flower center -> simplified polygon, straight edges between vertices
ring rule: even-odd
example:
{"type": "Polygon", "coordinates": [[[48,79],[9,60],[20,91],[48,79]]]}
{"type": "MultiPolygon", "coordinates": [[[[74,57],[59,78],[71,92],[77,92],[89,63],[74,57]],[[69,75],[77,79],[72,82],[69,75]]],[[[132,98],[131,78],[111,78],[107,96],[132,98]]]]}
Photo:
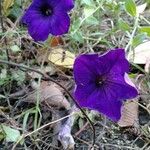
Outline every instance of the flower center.
{"type": "Polygon", "coordinates": [[[52,13],[52,8],[48,6],[43,6],[42,8],[41,6],[41,11],[44,16],[50,16],[52,13]]]}
{"type": "Polygon", "coordinates": [[[102,86],[104,84],[105,80],[105,78],[103,77],[98,77],[96,80],[96,85],[98,86],[102,86]]]}

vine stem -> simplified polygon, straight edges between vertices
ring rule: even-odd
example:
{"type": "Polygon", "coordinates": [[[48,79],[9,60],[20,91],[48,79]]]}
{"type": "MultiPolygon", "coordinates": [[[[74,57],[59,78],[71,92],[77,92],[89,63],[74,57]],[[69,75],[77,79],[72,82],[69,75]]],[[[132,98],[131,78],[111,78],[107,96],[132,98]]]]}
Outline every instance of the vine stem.
{"type": "Polygon", "coordinates": [[[90,148],[93,148],[95,144],[95,128],[91,120],[90,119],[78,103],[66,88],[56,81],[50,77],[51,76],[46,75],[40,71],[36,69],[29,67],[25,65],[19,64],[13,62],[2,60],[0,60],[0,63],[5,64],[10,66],[14,66],[19,68],[23,68],[27,70],[28,71],[32,71],[37,73],[41,75],[42,76],[42,80],[46,81],[50,81],[56,84],[62,88],[73,101],[80,110],[82,113],[86,118],[89,122],[90,126],[91,125],[93,132],[93,136],[92,147],[90,148]]]}

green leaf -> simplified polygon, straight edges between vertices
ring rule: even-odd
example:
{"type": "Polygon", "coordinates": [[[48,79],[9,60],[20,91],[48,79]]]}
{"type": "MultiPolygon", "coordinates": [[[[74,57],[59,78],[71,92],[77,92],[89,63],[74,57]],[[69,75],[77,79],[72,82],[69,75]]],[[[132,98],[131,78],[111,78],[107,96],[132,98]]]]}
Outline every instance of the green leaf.
{"type": "Polygon", "coordinates": [[[21,13],[22,13],[22,9],[19,7],[21,6],[15,5],[14,6],[11,10],[10,13],[11,16],[15,18],[19,18],[21,13]]]}
{"type": "Polygon", "coordinates": [[[84,3],[87,5],[91,6],[93,4],[93,0],[83,0],[83,4],[84,3]]]}
{"type": "Polygon", "coordinates": [[[143,34],[139,34],[135,36],[132,42],[132,46],[135,47],[142,43],[143,43],[147,36],[145,35],[147,34],[141,33],[143,34]]]}
{"type": "Polygon", "coordinates": [[[0,73],[0,80],[3,79],[5,79],[7,76],[7,70],[6,69],[2,69],[0,73]]]}
{"type": "Polygon", "coordinates": [[[71,35],[73,39],[81,43],[83,43],[84,42],[82,34],[83,33],[79,31],[75,33],[76,34],[71,35]]]}
{"type": "Polygon", "coordinates": [[[75,20],[74,19],[71,29],[72,27],[71,31],[74,32],[74,30],[76,30],[80,28],[81,19],[79,18],[75,20]]]}
{"type": "Polygon", "coordinates": [[[20,85],[24,82],[26,75],[25,77],[25,72],[20,70],[16,71],[13,70],[12,73],[12,79],[16,80],[18,85],[20,85]]]}
{"type": "Polygon", "coordinates": [[[82,118],[80,118],[78,124],[80,129],[84,126],[84,122],[82,118]]]}
{"type": "Polygon", "coordinates": [[[23,121],[23,127],[22,128],[24,132],[26,131],[26,127],[28,119],[28,118],[30,114],[28,111],[24,116],[23,121]]]}
{"type": "Polygon", "coordinates": [[[98,25],[99,23],[99,21],[97,20],[98,19],[92,16],[91,16],[89,17],[85,20],[85,22],[86,24],[91,25],[98,25]]]}
{"type": "Polygon", "coordinates": [[[5,134],[2,128],[2,126],[0,126],[0,141],[1,141],[5,138],[5,134]]]}
{"type": "Polygon", "coordinates": [[[93,15],[93,14],[95,11],[95,7],[89,6],[88,6],[84,8],[84,15],[85,17],[89,17],[89,16],[93,15]]]}
{"type": "Polygon", "coordinates": [[[16,45],[14,45],[9,48],[13,51],[12,52],[16,53],[21,51],[20,48],[16,45]]]}
{"type": "Polygon", "coordinates": [[[148,33],[147,34],[149,37],[150,35],[150,26],[146,26],[144,27],[140,27],[139,31],[142,32],[148,33]]]}
{"type": "Polygon", "coordinates": [[[129,31],[130,30],[130,26],[124,21],[122,21],[124,20],[120,18],[118,22],[119,28],[124,31],[129,31]]]}
{"type": "Polygon", "coordinates": [[[0,99],[3,98],[7,98],[5,96],[0,94],[0,99]]]}
{"type": "Polygon", "coordinates": [[[17,142],[17,140],[18,140],[20,136],[20,132],[18,130],[11,128],[8,126],[2,125],[2,128],[6,135],[6,141],[9,142],[17,142]]]}
{"type": "Polygon", "coordinates": [[[132,16],[135,17],[137,13],[136,10],[137,12],[136,7],[136,5],[134,0],[125,0],[125,6],[127,13],[128,13],[132,16]]]}

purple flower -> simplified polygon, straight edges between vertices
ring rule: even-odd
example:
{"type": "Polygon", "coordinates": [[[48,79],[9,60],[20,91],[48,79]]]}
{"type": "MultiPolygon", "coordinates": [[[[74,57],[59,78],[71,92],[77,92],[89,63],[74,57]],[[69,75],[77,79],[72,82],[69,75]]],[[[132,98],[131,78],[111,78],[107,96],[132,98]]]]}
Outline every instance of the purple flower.
{"type": "Polygon", "coordinates": [[[123,49],[114,49],[116,50],[112,50],[107,53],[103,55],[93,54],[83,54],[76,58],[74,65],[74,76],[76,84],[75,95],[75,97],[77,101],[80,105],[82,107],[86,107],[90,109],[96,110],[102,113],[107,116],[111,119],[115,121],[119,120],[121,116],[121,107],[124,100],[136,97],[138,93],[135,87],[131,81],[128,77],[127,73],[129,72],[129,64],[125,57],[125,53],[123,49]]]}
{"type": "Polygon", "coordinates": [[[33,0],[32,4],[29,7],[22,18],[22,23],[26,24],[28,28],[28,31],[32,38],[36,41],[43,41],[47,39],[49,34],[51,33],[53,35],[58,36],[56,35],[61,35],[68,32],[70,24],[70,19],[67,13],[69,11],[74,7],[74,3],[73,0],[33,0]]]}

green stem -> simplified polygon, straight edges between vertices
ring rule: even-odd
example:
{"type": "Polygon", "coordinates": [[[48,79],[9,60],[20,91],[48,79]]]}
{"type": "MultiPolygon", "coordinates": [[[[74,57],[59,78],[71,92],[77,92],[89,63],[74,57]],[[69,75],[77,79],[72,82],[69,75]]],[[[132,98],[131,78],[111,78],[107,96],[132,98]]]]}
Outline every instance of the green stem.
{"type": "Polygon", "coordinates": [[[125,51],[128,52],[129,52],[129,48],[131,45],[136,32],[138,27],[139,15],[137,15],[135,19],[134,28],[131,35],[130,39],[126,47],[125,46],[125,51]]]}

